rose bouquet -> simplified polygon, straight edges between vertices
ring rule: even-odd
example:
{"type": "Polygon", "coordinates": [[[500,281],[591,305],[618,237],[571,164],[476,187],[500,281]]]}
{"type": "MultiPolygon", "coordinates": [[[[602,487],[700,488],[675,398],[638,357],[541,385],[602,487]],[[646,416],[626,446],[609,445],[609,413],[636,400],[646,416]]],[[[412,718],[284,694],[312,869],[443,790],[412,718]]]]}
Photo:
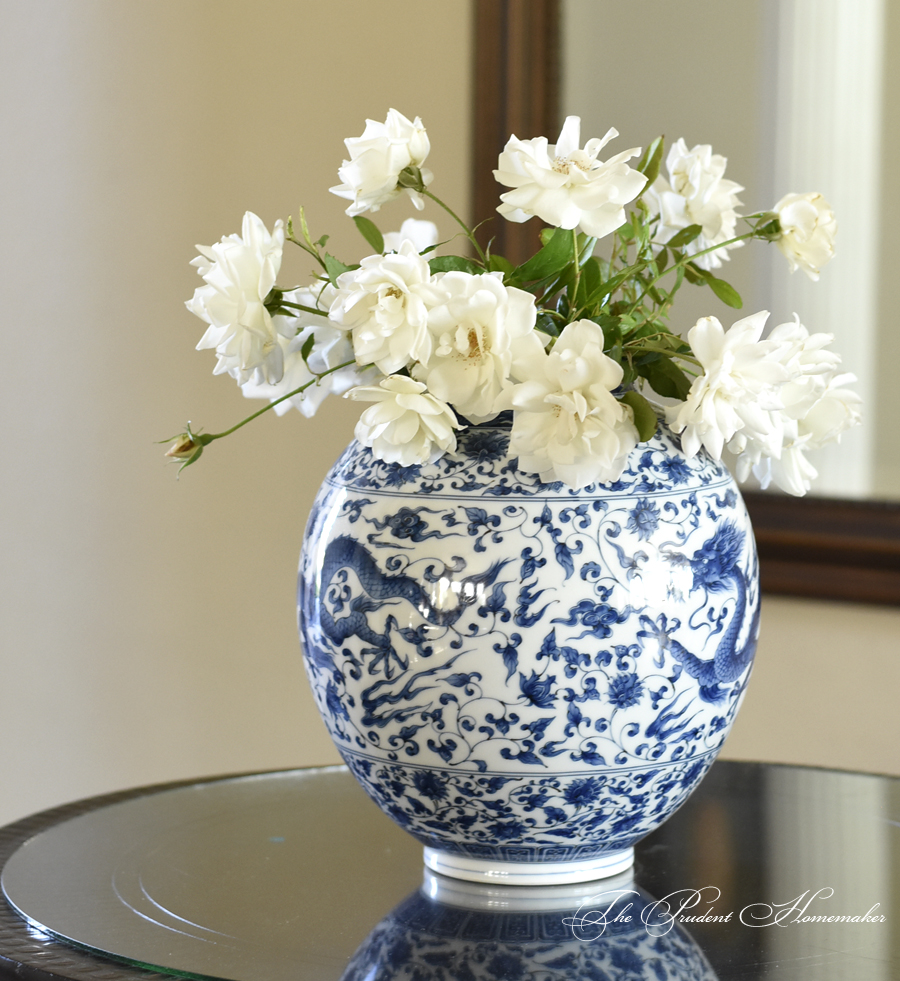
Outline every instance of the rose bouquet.
{"type": "Polygon", "coordinates": [[[763,335],[768,312],[743,317],[726,330],[715,317],[703,317],[683,336],[669,324],[673,300],[684,282],[709,289],[730,307],[741,308],[739,294],[716,273],[734,250],[753,238],[775,243],[791,265],[815,279],[833,253],[836,224],[828,203],[818,194],[788,194],[769,211],[738,217],[740,185],[724,178],[725,160],[706,145],[673,144],[664,160],[663,140],[601,160],[601,152],[617,131],[581,145],[579,117],[568,116],[557,141],[510,138],[493,174],[505,189],[497,212],[517,223],[536,217],[546,224],[538,251],[520,266],[480,245],[472,229],[430,191],[433,175],[425,166],[430,147],[424,126],[391,109],[384,124],[369,120],[361,137],[345,140],[349,155],[331,192],[351,201],[347,209],[373,253],[348,266],[326,251],[327,235],[314,239],[302,214],[269,230],[255,214],[245,214],[242,231],[204,248],[193,262],[204,281],[186,306],[209,325],[197,348],[216,351],[216,372],[234,376],[246,397],[268,399],[268,405],[222,433],[193,432],[189,423],[167,452],[185,466],[197,461],[205,447],[273,407],[280,415],[293,406],[310,418],[330,392],[368,403],[356,427],[356,438],[382,460],[406,466],[432,461],[455,449],[458,430],[512,411],[511,449],[520,470],[576,488],[618,480],[634,447],[654,434],[660,415],[681,438],[686,455],[733,453],[740,481],[753,472],[764,487],[773,482],[791,494],[803,495],[817,473],[805,456],[859,421],[859,402],[826,333],[810,333],[796,317],[763,335]],[[437,254],[436,227],[428,221],[405,220],[399,232],[383,234],[367,215],[405,194],[419,210],[427,197],[443,207],[461,227],[469,255],[437,254]],[[303,250],[317,263],[310,285],[285,289],[276,284],[286,241],[303,250]]]}

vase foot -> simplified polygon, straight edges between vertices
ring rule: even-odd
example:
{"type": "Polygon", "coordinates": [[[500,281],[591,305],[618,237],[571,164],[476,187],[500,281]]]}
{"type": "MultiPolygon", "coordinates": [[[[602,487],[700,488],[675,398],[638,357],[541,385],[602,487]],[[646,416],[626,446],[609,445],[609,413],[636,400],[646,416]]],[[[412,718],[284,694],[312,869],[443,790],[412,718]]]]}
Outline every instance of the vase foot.
{"type": "Polygon", "coordinates": [[[476,859],[433,848],[425,847],[424,858],[427,868],[442,875],[474,882],[488,882],[512,885],[547,885],[585,882],[604,878],[618,874],[630,868],[634,861],[633,847],[607,853],[595,859],[561,862],[506,862],[487,859],[476,859]]]}

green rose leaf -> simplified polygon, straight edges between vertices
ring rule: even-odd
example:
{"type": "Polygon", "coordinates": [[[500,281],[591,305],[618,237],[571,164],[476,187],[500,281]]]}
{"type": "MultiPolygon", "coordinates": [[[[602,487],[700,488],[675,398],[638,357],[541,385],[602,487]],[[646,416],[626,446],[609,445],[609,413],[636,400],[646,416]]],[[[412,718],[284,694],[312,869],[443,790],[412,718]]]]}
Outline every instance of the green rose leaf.
{"type": "Polygon", "coordinates": [[[312,351],[315,341],[315,337],[313,333],[311,333],[304,342],[301,348],[301,355],[303,362],[308,364],[308,358],[312,351]]]}
{"type": "Polygon", "coordinates": [[[668,356],[663,356],[656,360],[637,367],[638,373],[647,380],[655,392],[664,397],[675,398],[682,401],[686,398],[691,386],[691,382],[682,370],[668,356]]]}
{"type": "Polygon", "coordinates": [[[329,279],[333,285],[337,285],[337,279],[341,274],[354,268],[359,268],[346,265],[339,260],[325,252],[323,260],[329,279]]]}
{"type": "Polygon", "coordinates": [[[536,321],[536,330],[550,337],[554,338],[559,336],[560,330],[553,318],[548,314],[538,314],[536,321]]]}
{"type": "Polygon", "coordinates": [[[583,307],[587,298],[595,292],[601,281],[601,270],[599,261],[593,256],[587,259],[582,269],[577,295],[575,299],[576,306],[583,307]]]}
{"type": "Polygon", "coordinates": [[[600,284],[588,297],[585,304],[587,306],[592,306],[596,303],[600,302],[615,291],[620,285],[633,276],[636,272],[640,270],[644,264],[639,262],[623,270],[605,282],[600,284]]]}
{"type": "Polygon", "coordinates": [[[384,241],[382,233],[372,221],[364,216],[359,215],[352,218],[363,237],[376,253],[380,254],[384,252],[384,241]]]}
{"type": "Polygon", "coordinates": [[[573,235],[571,230],[557,228],[545,246],[530,259],[515,270],[516,277],[522,281],[528,282],[554,276],[560,273],[574,259],[573,244],[573,235]]]}
{"type": "Polygon", "coordinates": [[[469,259],[458,256],[440,256],[429,260],[429,267],[432,274],[453,271],[460,271],[476,275],[484,272],[483,268],[475,262],[469,259]]]}
{"type": "Polygon", "coordinates": [[[709,272],[700,268],[694,263],[688,263],[685,267],[685,277],[688,281],[698,285],[707,284],[719,299],[730,307],[737,309],[742,308],[743,303],[739,294],[729,283],[714,276],[709,272]]]}
{"type": "Polygon", "coordinates": [[[662,136],[653,140],[649,145],[643,155],[637,169],[647,177],[647,186],[649,186],[655,181],[658,176],[664,149],[664,139],[662,136]]]}
{"type": "Polygon", "coordinates": [[[671,238],[666,244],[671,248],[680,248],[692,242],[699,237],[703,230],[701,224],[691,224],[682,229],[671,238]]]}
{"type": "Polygon", "coordinates": [[[597,238],[579,234],[577,237],[579,261],[579,265],[583,267],[592,257],[598,240],[597,238]]]}
{"type": "Polygon", "coordinates": [[[645,397],[636,391],[628,391],[621,396],[620,401],[630,406],[633,410],[634,420],[640,440],[645,441],[651,438],[657,430],[658,421],[655,411],[645,397]]]}
{"type": "Polygon", "coordinates": [[[489,256],[488,267],[489,271],[501,271],[505,275],[513,273],[515,268],[509,260],[502,256],[493,254],[489,256]]]}
{"type": "Polygon", "coordinates": [[[742,308],[743,304],[742,299],[736,290],[728,283],[707,273],[706,281],[717,297],[730,307],[737,309],[742,308]]]}
{"type": "Polygon", "coordinates": [[[621,346],[622,336],[621,322],[619,318],[608,314],[603,314],[593,318],[601,328],[604,335],[604,347],[607,354],[616,345],[621,346]]]}
{"type": "Polygon", "coordinates": [[[704,271],[691,262],[679,268],[684,269],[684,277],[691,283],[697,285],[701,285],[706,282],[706,275],[704,271]]]}

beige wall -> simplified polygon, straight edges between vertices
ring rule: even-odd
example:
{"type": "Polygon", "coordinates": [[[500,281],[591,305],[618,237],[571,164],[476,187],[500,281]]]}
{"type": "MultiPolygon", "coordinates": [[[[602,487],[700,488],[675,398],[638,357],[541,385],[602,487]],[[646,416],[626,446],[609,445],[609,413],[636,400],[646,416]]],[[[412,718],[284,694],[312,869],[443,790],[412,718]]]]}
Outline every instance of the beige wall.
{"type": "MultiPolygon", "coordinates": [[[[63,801],[132,785],[199,775],[337,761],[306,688],[295,635],[293,581],[305,515],[322,475],[352,431],[353,407],[336,400],[311,424],[300,417],[268,418],[217,446],[177,482],[153,441],[175,433],[188,418],[212,431],[229,425],[250,408],[229,379],[212,378],[213,356],[193,349],[203,326],[182,307],[196,285],[192,245],[238,230],[244,209],[255,209],[269,224],[305,203],[315,230],[331,232],[337,254],[354,254],[363,244],[328,188],[343,154],[342,137],[360,133],[365,115],[382,118],[388,106],[423,116],[432,138],[436,191],[456,203],[466,199],[469,4],[464,0],[410,6],[400,0],[346,0],[341,5],[293,0],[157,0],[152,4],[105,0],[0,0],[0,177],[2,330],[5,372],[0,394],[4,448],[0,503],[0,823],[63,801]]],[[[729,748],[733,755],[900,771],[896,724],[888,702],[898,679],[893,649],[900,613],[769,599],[757,672],[729,748]]],[[[398,202],[378,215],[384,228],[396,227],[412,210],[398,202]]],[[[303,280],[309,268],[295,257],[281,278],[303,280]]]]}
{"type": "MultiPolygon", "coordinates": [[[[190,265],[195,245],[239,230],[244,209],[254,210],[269,224],[305,203],[314,231],[331,233],[335,253],[358,258],[365,246],[337,198],[328,194],[345,151],[342,139],[361,134],[366,116],[383,119],[389,106],[424,119],[432,140],[436,193],[465,208],[468,153],[469,4],[464,0],[411,6],[403,0],[254,0],[78,0],[3,0],[0,4],[0,273],[4,375],[0,396],[4,448],[0,492],[0,823],[58,802],[125,786],[203,774],[338,761],[308,695],[294,629],[294,577],[304,521],[318,483],[352,433],[353,406],[336,399],[317,421],[271,417],[219,444],[177,481],[155,441],[177,433],[187,419],[212,431],[225,428],[261,404],[245,401],[230,378],[212,378],[212,352],[194,352],[204,326],[182,306],[200,280],[190,265]]],[[[376,216],[387,231],[415,212],[398,201],[376,216]]],[[[311,265],[292,255],[281,280],[307,281],[311,265]]],[[[425,210],[448,238],[454,231],[431,207],[425,210]]]]}
{"type": "Polygon", "coordinates": [[[784,762],[900,775],[900,715],[896,707],[896,694],[900,687],[900,609],[764,596],[759,649],[745,700],[722,754],[726,758],[784,762]]]}

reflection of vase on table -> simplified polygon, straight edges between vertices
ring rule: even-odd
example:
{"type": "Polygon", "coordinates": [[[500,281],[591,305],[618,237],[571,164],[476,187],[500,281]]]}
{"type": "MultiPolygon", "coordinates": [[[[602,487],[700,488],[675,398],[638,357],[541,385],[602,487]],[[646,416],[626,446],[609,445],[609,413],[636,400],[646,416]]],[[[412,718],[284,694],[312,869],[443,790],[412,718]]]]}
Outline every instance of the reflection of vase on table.
{"type": "Polygon", "coordinates": [[[326,479],[309,521],[300,574],[299,613],[308,673],[331,735],[354,774],[383,810],[426,845],[429,866],[462,878],[503,877],[509,882],[582,881],[630,867],[633,846],[680,806],[707,770],[724,741],[742,697],[755,647],[759,613],[756,562],[749,522],[730,474],[703,453],[688,461],[666,429],[635,451],[620,481],[577,491],[518,472],[507,457],[508,428],[500,421],[464,430],[458,450],[427,466],[385,464],[354,442],[326,479]]]}
{"type": "Polygon", "coordinates": [[[571,887],[502,889],[448,880],[427,873],[424,886],[401,903],[375,927],[354,956],[340,981],[416,979],[422,981],[445,979],[495,981],[540,977],[544,981],[631,981],[638,978],[652,978],[656,981],[717,981],[699,946],[681,926],[667,923],[652,897],[635,887],[628,876],[576,891],[571,887]]]}

